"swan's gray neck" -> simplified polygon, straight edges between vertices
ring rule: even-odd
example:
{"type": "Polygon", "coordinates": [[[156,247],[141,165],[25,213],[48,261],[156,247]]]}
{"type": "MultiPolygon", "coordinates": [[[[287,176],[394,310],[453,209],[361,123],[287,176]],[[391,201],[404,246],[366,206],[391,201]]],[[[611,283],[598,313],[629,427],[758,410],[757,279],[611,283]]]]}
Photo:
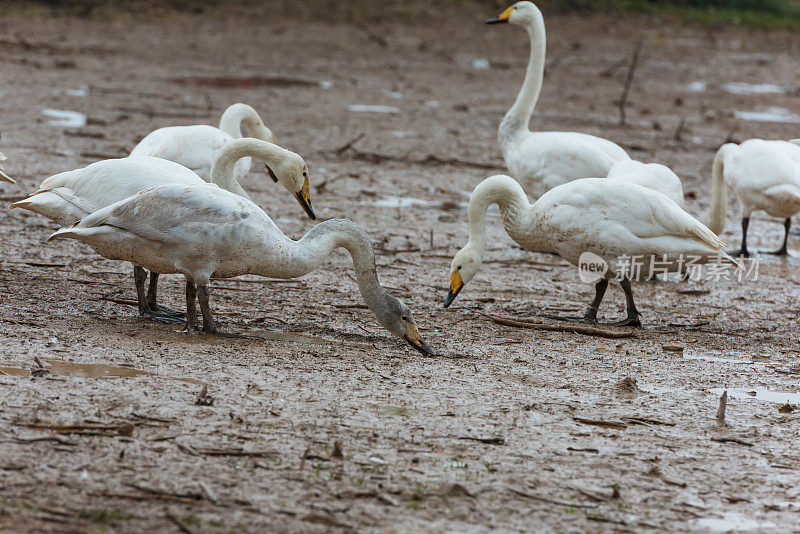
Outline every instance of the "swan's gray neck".
{"type": "Polygon", "coordinates": [[[299,240],[293,243],[289,263],[291,271],[289,278],[302,276],[314,270],[338,247],[345,248],[350,254],[354,265],[356,278],[360,291],[366,303],[381,322],[387,299],[391,298],[380,285],[376,269],[374,252],[368,235],[361,227],[346,219],[332,219],[316,225],[299,240]]]}
{"type": "Polygon", "coordinates": [[[529,36],[530,42],[530,54],[525,76],[522,86],[513,105],[506,114],[500,126],[498,137],[500,144],[504,151],[518,139],[520,135],[529,131],[529,123],[541,91],[545,65],[546,51],[546,36],[543,18],[540,14],[531,24],[524,26],[529,36]]]}

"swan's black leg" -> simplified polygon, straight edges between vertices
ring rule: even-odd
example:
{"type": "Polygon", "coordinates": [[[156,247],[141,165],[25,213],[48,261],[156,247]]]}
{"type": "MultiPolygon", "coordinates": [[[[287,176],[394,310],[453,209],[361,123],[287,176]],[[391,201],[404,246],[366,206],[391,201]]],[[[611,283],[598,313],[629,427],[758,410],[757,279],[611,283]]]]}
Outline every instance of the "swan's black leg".
{"type": "Polygon", "coordinates": [[[241,334],[220,332],[216,329],[211,309],[209,305],[208,298],[209,297],[207,287],[198,285],[197,288],[197,295],[203,319],[203,332],[223,337],[258,340],[263,342],[264,338],[253,336],[249,336],[241,334]]]}
{"type": "Polygon", "coordinates": [[[747,248],[747,232],[749,224],[749,217],[744,217],[742,220],[742,243],[740,249],[730,253],[731,256],[740,256],[749,257],[749,252],[747,248]]]}
{"type": "Polygon", "coordinates": [[[196,307],[197,293],[196,287],[193,282],[187,279],[185,287],[186,305],[186,318],[187,318],[185,330],[189,331],[197,329],[197,311],[196,307]]]}
{"type": "Polygon", "coordinates": [[[602,279],[595,284],[596,294],[592,302],[589,306],[583,317],[565,317],[549,315],[539,315],[549,319],[582,322],[597,323],[597,313],[609,283],[607,279],[602,279]]]}
{"type": "Polygon", "coordinates": [[[633,298],[630,280],[623,278],[620,283],[625,293],[626,299],[626,304],[627,316],[624,320],[612,323],[606,323],[611,326],[625,326],[640,327],[641,323],[639,318],[640,314],[637,309],[633,298]]]}
{"type": "Polygon", "coordinates": [[[183,320],[168,314],[164,314],[150,308],[148,301],[147,294],[145,290],[145,282],[147,277],[147,273],[142,267],[134,265],[134,278],[136,289],[139,312],[140,316],[157,322],[170,323],[183,322],[183,320]]]}
{"type": "Polygon", "coordinates": [[[769,252],[769,254],[778,255],[788,255],[787,243],[790,229],[791,227],[791,217],[786,218],[784,222],[785,234],[783,242],[782,247],[776,251],[772,252],[769,252]]]}
{"type": "Polygon", "coordinates": [[[157,287],[159,276],[159,274],[151,271],[149,285],[147,293],[147,301],[150,311],[166,317],[174,317],[182,319],[183,315],[181,312],[174,311],[158,305],[157,302],[157,287]]]}

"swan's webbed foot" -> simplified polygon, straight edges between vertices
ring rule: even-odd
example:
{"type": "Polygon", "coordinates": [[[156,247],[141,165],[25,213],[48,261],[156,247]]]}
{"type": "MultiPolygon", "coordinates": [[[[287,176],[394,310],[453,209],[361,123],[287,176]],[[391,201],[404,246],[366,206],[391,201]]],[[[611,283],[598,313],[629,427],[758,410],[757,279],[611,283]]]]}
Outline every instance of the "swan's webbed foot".
{"type": "Polygon", "coordinates": [[[149,310],[140,310],[139,317],[153,321],[168,324],[184,323],[185,319],[179,314],[175,315],[173,311],[172,314],[155,311],[147,309],[149,310]]]}
{"type": "Polygon", "coordinates": [[[780,256],[788,256],[789,254],[788,250],[785,245],[779,249],[775,251],[763,252],[766,254],[780,256]]]}
{"type": "Polygon", "coordinates": [[[633,315],[629,315],[624,319],[620,321],[605,323],[601,323],[602,325],[607,326],[620,326],[637,327],[641,327],[640,315],[637,311],[633,315]]]}
{"type": "Polygon", "coordinates": [[[157,304],[148,303],[149,311],[155,314],[162,316],[175,318],[179,319],[179,322],[185,322],[185,314],[181,312],[177,311],[161,306],[157,304]]]}

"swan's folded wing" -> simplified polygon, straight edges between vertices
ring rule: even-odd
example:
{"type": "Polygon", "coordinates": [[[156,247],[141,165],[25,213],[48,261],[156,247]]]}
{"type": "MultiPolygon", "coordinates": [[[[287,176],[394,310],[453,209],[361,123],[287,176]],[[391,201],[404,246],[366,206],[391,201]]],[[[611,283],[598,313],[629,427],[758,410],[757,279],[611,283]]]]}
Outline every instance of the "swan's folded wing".
{"type": "Polygon", "coordinates": [[[253,203],[245,199],[211,184],[192,186],[169,184],[148,189],[100,210],[82,219],[76,226],[82,228],[109,226],[125,230],[140,237],[153,241],[168,244],[182,244],[228,233],[235,235],[237,228],[245,224],[248,218],[257,219],[259,224],[273,224],[268,216],[253,203]]]}

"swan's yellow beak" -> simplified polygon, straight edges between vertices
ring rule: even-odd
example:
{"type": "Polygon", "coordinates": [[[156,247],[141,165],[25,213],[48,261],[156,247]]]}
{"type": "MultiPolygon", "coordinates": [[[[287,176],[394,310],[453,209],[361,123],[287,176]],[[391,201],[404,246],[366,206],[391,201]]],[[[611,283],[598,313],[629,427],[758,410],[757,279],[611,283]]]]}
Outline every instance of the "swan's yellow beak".
{"type": "Polygon", "coordinates": [[[508,23],[509,19],[515,8],[514,7],[510,7],[505,10],[497,17],[486,20],[486,24],[491,24],[508,23]]]}
{"type": "Polygon", "coordinates": [[[316,220],[316,216],[313,210],[311,205],[310,194],[310,185],[309,178],[306,174],[304,184],[301,190],[295,194],[295,197],[303,208],[307,214],[312,220],[316,220]]]}
{"type": "Polygon", "coordinates": [[[450,287],[448,295],[444,305],[445,308],[449,307],[455,299],[461,290],[464,286],[459,270],[455,270],[451,275],[450,282],[450,287]]]}
{"type": "Polygon", "coordinates": [[[421,353],[426,356],[435,354],[435,351],[427,345],[423,341],[416,325],[412,322],[408,322],[406,326],[406,332],[405,330],[404,340],[421,353]]]}

